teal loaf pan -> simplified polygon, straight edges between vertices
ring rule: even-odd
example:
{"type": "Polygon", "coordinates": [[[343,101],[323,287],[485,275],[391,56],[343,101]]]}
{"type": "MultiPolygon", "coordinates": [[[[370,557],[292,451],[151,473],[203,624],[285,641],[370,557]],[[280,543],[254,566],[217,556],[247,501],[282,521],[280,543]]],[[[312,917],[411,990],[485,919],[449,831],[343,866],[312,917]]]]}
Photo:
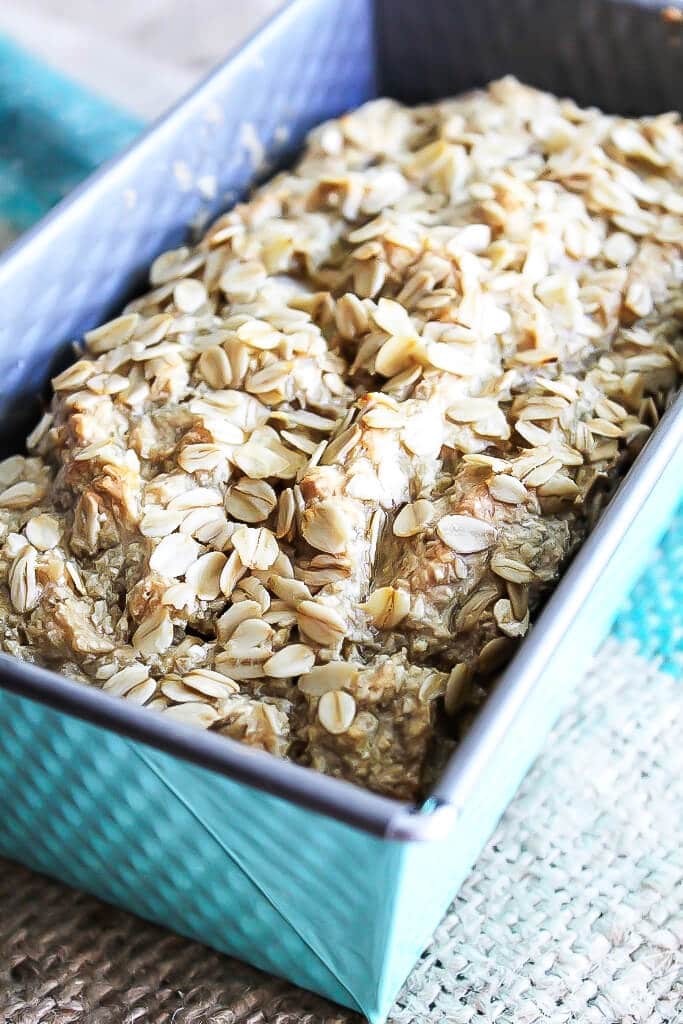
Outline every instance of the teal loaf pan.
{"type": "MultiPolygon", "coordinates": [[[[6,656],[0,656],[0,853],[345,1004],[379,1023],[536,754],[668,520],[683,491],[683,405],[680,401],[666,414],[423,806],[414,808],[241,746],[225,738],[175,725],[160,716],[6,656]]],[[[97,173],[9,250],[0,264],[0,412],[4,450],[17,450],[36,413],[35,397],[67,351],[69,341],[114,312],[138,288],[154,255],[186,238],[189,225],[216,213],[254,181],[253,138],[258,137],[272,166],[289,158],[310,126],[380,92],[415,101],[453,93],[508,71],[541,86],[610,108],[639,113],[677,105],[683,72],[667,26],[652,5],[583,0],[573,5],[551,0],[542,5],[395,0],[297,0],[121,157],[97,173]],[[192,183],[210,179],[216,183],[214,201],[192,183]]]]}

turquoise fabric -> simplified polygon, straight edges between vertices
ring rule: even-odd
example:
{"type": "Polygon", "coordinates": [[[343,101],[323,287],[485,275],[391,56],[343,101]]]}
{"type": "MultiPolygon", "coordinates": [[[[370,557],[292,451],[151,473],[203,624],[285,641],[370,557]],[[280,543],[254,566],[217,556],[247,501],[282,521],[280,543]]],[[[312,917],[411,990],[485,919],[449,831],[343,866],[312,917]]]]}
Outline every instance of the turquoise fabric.
{"type": "Polygon", "coordinates": [[[0,221],[6,222],[14,233],[27,228],[101,163],[119,151],[131,141],[141,128],[140,122],[60,75],[0,36],[0,221]]]}
{"type": "Polygon", "coordinates": [[[643,654],[653,659],[661,659],[661,668],[683,678],[683,504],[678,509],[666,534],[650,560],[645,571],[625,601],[613,628],[613,632],[620,640],[635,640],[643,654]]]}
{"type": "MultiPolygon", "coordinates": [[[[128,144],[142,127],[136,119],[82,89],[0,37],[0,220],[7,220],[17,231],[27,228],[98,165],[128,144]]],[[[621,640],[635,639],[644,655],[662,660],[662,667],[673,674],[683,674],[683,505],[634,590],[626,600],[614,626],[614,632],[621,640]]]]}

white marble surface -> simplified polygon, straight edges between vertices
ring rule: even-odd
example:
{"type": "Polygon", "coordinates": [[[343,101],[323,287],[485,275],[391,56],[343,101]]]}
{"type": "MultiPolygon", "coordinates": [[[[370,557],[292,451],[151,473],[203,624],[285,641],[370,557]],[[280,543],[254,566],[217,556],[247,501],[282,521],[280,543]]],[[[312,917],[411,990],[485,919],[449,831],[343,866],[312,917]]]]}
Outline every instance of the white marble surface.
{"type": "Polygon", "coordinates": [[[145,119],[153,118],[182,96],[194,83],[223,58],[279,6],[283,0],[0,0],[0,29],[43,59],[99,93],[145,119]]]}

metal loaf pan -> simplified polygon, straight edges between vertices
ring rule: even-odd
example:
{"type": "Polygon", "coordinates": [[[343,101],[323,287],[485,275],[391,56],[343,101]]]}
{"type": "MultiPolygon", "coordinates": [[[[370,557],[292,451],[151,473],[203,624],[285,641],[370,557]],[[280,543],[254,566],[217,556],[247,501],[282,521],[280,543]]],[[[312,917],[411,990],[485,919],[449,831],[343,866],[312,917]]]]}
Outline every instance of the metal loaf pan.
{"type": "MultiPolygon", "coordinates": [[[[683,482],[683,405],[679,402],[662,421],[423,807],[414,808],[245,748],[230,740],[168,723],[159,716],[7,656],[0,657],[0,853],[366,1013],[374,1022],[384,1020],[395,994],[513,794],[674,508],[683,482]]],[[[509,72],[542,87],[625,113],[654,112],[679,105],[683,78],[677,28],[650,5],[602,0],[523,2],[420,0],[295,0],[121,157],[93,176],[9,251],[0,264],[0,411],[4,449],[16,451],[36,415],[35,397],[66,353],[69,341],[115,312],[140,285],[153,257],[187,237],[188,225],[227,206],[254,180],[254,137],[274,165],[290,158],[311,126],[380,93],[415,102],[451,94],[509,72]],[[192,183],[215,179],[216,201],[208,202],[192,183]]]]}

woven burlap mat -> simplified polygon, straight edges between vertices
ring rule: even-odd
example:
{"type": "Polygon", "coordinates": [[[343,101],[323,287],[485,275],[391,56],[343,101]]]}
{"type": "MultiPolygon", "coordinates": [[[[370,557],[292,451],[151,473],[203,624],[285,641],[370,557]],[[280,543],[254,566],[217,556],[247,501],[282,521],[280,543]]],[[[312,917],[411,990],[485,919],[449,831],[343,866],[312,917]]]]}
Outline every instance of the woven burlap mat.
{"type": "MultiPolygon", "coordinates": [[[[391,1018],[395,1024],[431,1021],[453,1024],[533,1024],[537,1022],[596,1024],[676,1024],[683,1020],[683,746],[679,683],[636,652],[635,643],[609,640],[559,724],[399,997],[391,1018]]],[[[9,863],[0,860],[0,1024],[163,1024],[352,1024],[361,1018],[314,996],[9,863]]]]}

